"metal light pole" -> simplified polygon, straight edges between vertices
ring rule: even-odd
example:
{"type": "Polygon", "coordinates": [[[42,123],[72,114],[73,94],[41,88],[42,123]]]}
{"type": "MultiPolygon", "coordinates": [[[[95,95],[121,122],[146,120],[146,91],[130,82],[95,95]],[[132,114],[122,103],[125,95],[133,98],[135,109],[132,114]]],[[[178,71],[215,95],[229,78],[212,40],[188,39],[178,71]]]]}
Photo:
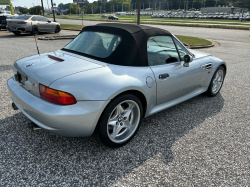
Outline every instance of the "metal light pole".
{"type": "Polygon", "coordinates": [[[43,0],[41,0],[42,9],[43,15],[44,17],[44,11],[43,0]]]}
{"type": "Polygon", "coordinates": [[[161,9],[161,2],[159,2],[159,12],[161,9]]]}
{"type": "Polygon", "coordinates": [[[156,4],[158,3],[155,3],[155,13],[156,11],[156,4]]]}
{"type": "Polygon", "coordinates": [[[55,14],[53,4],[53,0],[51,0],[52,7],[52,11],[54,20],[54,22],[56,22],[55,18],[55,14]]]}
{"type": "Polygon", "coordinates": [[[141,4],[140,6],[140,0],[138,0],[138,6],[137,19],[137,25],[140,25],[140,8],[141,4]]]}
{"type": "Polygon", "coordinates": [[[179,8],[180,10],[181,2],[180,0],[179,8]]]}
{"type": "Polygon", "coordinates": [[[150,2],[149,4],[149,9],[150,7],[150,2]]]}
{"type": "Polygon", "coordinates": [[[193,8],[194,0],[192,4],[192,10],[193,8]]]}

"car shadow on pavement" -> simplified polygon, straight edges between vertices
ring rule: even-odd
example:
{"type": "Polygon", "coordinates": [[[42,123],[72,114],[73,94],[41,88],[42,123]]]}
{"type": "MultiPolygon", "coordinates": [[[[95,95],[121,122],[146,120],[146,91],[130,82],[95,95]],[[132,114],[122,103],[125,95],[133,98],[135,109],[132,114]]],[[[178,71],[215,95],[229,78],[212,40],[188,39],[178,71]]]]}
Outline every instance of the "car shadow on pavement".
{"type": "Polygon", "coordinates": [[[3,71],[7,71],[12,69],[12,65],[0,65],[0,72],[3,71]]]}
{"type": "Polygon", "coordinates": [[[138,133],[129,143],[122,147],[117,149],[111,149],[104,146],[93,137],[81,138],[73,138],[57,136],[43,130],[31,131],[28,127],[29,119],[24,116],[21,112],[0,121],[1,133],[1,138],[0,149],[2,153],[2,166],[6,168],[2,177],[2,182],[7,177],[12,177],[16,182],[24,181],[18,184],[30,185],[33,179],[38,177],[37,182],[31,184],[37,184],[45,182],[49,185],[66,183],[64,184],[79,185],[86,184],[92,186],[108,186],[114,184],[130,173],[135,169],[139,167],[155,156],[160,154],[162,162],[167,165],[171,163],[173,159],[173,154],[171,149],[172,145],[195,128],[203,123],[203,121],[216,115],[222,110],[224,103],[224,98],[219,94],[215,97],[211,98],[201,95],[149,117],[143,120],[143,123],[138,133]],[[10,164],[12,169],[8,170],[10,164]],[[16,173],[12,171],[22,171],[16,173]]]}
{"type": "MultiPolygon", "coordinates": [[[[21,33],[21,35],[18,35],[18,36],[13,33],[8,31],[4,32],[1,33],[1,30],[0,32],[0,38],[17,38],[30,37],[34,37],[34,35],[30,33],[21,33]]],[[[38,33],[40,34],[36,35],[37,38],[44,35],[58,35],[61,33],[56,33],[56,34],[53,32],[44,32],[42,33],[38,33]]]]}

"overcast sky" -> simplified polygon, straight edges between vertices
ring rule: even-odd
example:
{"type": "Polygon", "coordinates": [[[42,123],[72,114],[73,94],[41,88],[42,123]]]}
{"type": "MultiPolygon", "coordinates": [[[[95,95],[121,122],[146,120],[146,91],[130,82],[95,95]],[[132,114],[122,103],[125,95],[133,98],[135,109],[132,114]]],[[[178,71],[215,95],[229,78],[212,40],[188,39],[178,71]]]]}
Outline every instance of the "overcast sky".
{"type": "MultiPolygon", "coordinates": [[[[12,3],[14,7],[17,6],[22,6],[22,7],[26,6],[28,8],[32,7],[34,2],[34,6],[39,5],[41,5],[41,0],[11,0],[12,3]]],[[[53,2],[57,5],[61,3],[65,4],[68,3],[73,3],[73,0],[53,0],[53,2]]],[[[51,6],[51,0],[43,0],[44,5],[47,9],[48,7],[48,3],[50,8],[51,6]]],[[[93,0],[89,0],[89,2],[93,2],[93,0]]],[[[0,6],[0,7],[5,8],[5,6],[0,6]]]]}

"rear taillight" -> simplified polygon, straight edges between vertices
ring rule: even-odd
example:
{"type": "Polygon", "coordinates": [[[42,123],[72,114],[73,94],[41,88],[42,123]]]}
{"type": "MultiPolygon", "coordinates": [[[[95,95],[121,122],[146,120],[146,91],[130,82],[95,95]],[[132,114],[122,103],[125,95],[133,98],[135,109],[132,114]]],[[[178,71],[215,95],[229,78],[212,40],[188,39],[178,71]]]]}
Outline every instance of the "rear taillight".
{"type": "Polygon", "coordinates": [[[43,85],[39,84],[40,95],[41,97],[42,98],[50,102],[61,105],[69,105],[77,103],[77,102],[73,95],[60,91],[52,89],[43,85]]]}

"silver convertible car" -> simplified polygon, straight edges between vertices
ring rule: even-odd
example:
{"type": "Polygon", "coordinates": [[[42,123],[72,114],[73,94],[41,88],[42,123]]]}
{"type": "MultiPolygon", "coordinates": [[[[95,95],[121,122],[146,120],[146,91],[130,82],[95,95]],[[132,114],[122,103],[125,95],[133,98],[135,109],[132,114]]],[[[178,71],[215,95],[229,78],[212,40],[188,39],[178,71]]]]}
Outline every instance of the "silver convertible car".
{"type": "Polygon", "coordinates": [[[55,134],[74,137],[89,136],[95,132],[99,138],[106,146],[115,148],[123,145],[133,138],[142,123],[142,119],[177,104],[203,93],[212,97],[217,95],[221,88],[226,74],[226,65],[224,61],[211,55],[188,49],[173,35],[167,31],[152,27],[124,24],[107,23],[84,27],[76,38],[63,48],[54,52],[27,57],[14,62],[14,75],[7,82],[10,94],[13,101],[13,108],[18,109],[33,122],[40,127],[55,134]]]}

